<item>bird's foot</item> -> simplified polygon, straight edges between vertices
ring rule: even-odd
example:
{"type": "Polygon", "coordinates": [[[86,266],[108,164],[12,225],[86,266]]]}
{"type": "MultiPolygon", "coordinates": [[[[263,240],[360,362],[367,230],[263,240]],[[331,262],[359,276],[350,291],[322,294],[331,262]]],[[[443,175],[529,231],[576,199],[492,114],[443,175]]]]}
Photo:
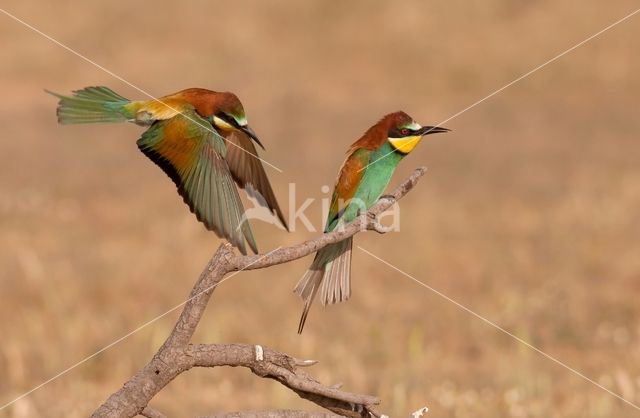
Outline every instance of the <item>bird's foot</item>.
{"type": "Polygon", "coordinates": [[[380,224],[378,219],[376,215],[369,212],[366,212],[367,221],[366,225],[366,229],[368,230],[372,230],[380,234],[384,234],[392,230],[390,229],[392,228],[387,228],[380,224]]]}

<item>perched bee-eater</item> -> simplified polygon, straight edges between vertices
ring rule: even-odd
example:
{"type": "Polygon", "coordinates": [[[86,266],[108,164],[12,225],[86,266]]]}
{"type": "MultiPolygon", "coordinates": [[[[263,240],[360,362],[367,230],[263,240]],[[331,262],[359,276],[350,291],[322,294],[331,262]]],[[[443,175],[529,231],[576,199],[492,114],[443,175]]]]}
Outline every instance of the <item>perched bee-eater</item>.
{"type": "Polygon", "coordinates": [[[262,146],[254,131],[249,127],[242,104],[234,93],[218,92],[197,88],[191,88],[154,100],[132,101],[121,96],[106,87],[88,87],[74,92],[70,97],[49,92],[60,99],[57,110],[58,121],[62,124],[77,124],[107,122],[132,122],[148,128],[137,142],[139,149],[168,175],[176,185],[179,193],[200,222],[246,254],[245,240],[254,252],[258,251],[249,223],[244,217],[245,212],[234,182],[267,207],[277,216],[284,227],[288,228],[252,140],[262,146]]]}
{"type": "MultiPolygon", "coordinates": [[[[339,226],[355,220],[358,215],[369,208],[379,199],[389,182],[399,162],[415,148],[423,136],[434,133],[449,132],[447,128],[420,125],[404,112],[400,111],[386,115],[349,148],[335,185],[324,232],[332,232],[339,226]]],[[[352,237],[336,243],[329,245],[318,251],[311,266],[297,284],[294,290],[304,301],[304,308],[299,324],[298,333],[302,332],[308,313],[314,298],[319,290],[322,305],[332,304],[348,300],[351,294],[350,280],[352,237]]]]}

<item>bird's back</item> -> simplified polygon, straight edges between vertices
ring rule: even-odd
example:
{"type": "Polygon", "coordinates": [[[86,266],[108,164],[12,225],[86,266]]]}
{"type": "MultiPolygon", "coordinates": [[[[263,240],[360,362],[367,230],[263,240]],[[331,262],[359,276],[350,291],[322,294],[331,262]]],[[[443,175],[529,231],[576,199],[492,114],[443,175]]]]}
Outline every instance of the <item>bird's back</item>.
{"type": "Polygon", "coordinates": [[[140,124],[148,124],[156,120],[165,120],[187,111],[193,108],[199,115],[205,118],[212,116],[219,108],[226,105],[231,107],[240,102],[235,95],[227,92],[221,93],[210,90],[199,88],[189,88],[157,99],[134,101],[127,106],[136,114],[136,122],[140,124]]]}

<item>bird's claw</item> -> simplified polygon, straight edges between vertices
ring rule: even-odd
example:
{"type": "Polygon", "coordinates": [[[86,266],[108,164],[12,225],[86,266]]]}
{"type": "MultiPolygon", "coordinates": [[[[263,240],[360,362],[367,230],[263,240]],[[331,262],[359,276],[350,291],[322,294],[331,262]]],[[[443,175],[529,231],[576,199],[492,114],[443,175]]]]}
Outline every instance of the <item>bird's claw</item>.
{"type": "Polygon", "coordinates": [[[379,200],[385,199],[395,201],[396,199],[396,197],[392,195],[388,194],[385,194],[380,196],[379,200]]]}
{"type": "Polygon", "coordinates": [[[366,212],[367,220],[366,228],[369,230],[372,230],[380,234],[384,234],[390,231],[391,229],[392,228],[387,228],[380,224],[376,215],[370,212],[366,212]]]}

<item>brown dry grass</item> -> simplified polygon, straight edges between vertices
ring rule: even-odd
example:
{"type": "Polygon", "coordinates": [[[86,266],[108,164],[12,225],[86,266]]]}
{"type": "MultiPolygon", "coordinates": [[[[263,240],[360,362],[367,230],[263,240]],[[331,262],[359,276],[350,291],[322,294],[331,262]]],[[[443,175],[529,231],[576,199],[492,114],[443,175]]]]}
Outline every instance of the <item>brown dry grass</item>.
{"type": "MultiPolygon", "coordinates": [[[[640,235],[639,54],[640,25],[638,16],[447,124],[455,133],[429,138],[403,164],[396,180],[419,164],[429,165],[429,175],[402,204],[402,231],[385,237],[365,233],[356,242],[636,403],[640,402],[640,235]]],[[[475,3],[445,0],[392,2],[188,2],[109,2],[97,7],[87,2],[4,2],[4,7],[146,90],[159,95],[191,86],[233,90],[243,99],[253,125],[269,148],[264,157],[285,171],[269,173],[282,200],[289,182],[297,183],[299,197],[322,197],[320,185],[331,183],[348,144],[383,113],[402,108],[422,122],[438,122],[632,10],[637,4],[629,0],[613,3],[491,0],[475,3]]],[[[41,88],[63,91],[103,83],[132,98],[139,93],[7,18],[0,15],[1,154],[0,179],[0,403],[4,403],[183,300],[218,240],[194,221],[163,174],[137,151],[134,142],[140,131],[134,126],[58,127],[54,115],[54,101],[41,88]]],[[[427,403],[433,417],[632,417],[639,412],[360,252],[354,252],[354,298],[347,304],[313,311],[303,337],[295,334],[301,304],[290,291],[309,260],[265,271],[240,274],[219,288],[196,338],[201,341],[256,342],[322,361],[314,370],[325,383],[343,382],[349,390],[379,394],[384,400],[383,410],[397,417],[427,403]]],[[[154,353],[176,316],[171,314],[0,413],[8,417],[84,417],[154,353]]],[[[255,379],[244,370],[194,371],[172,383],[153,403],[171,416],[189,416],[233,409],[308,406],[274,383],[255,379]]],[[[301,230],[288,235],[265,225],[254,226],[262,249],[297,242],[312,235],[301,230]]]]}

